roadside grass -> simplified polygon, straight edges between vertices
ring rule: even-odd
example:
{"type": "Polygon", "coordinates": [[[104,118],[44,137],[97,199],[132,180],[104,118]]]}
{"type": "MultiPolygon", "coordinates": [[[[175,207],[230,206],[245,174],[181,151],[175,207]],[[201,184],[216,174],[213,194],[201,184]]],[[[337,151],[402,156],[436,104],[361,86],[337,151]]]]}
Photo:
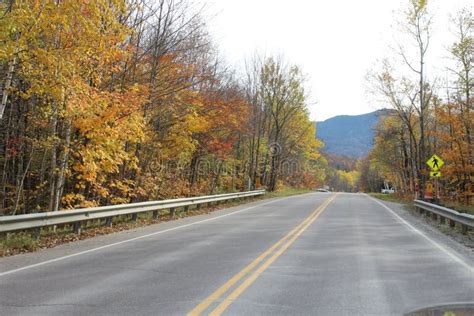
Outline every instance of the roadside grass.
{"type": "Polygon", "coordinates": [[[10,249],[15,249],[19,252],[28,252],[36,250],[38,245],[38,241],[34,240],[32,236],[24,231],[19,233],[13,234],[7,238],[3,238],[0,242],[0,256],[4,256],[2,255],[10,249]]]}
{"type": "Polygon", "coordinates": [[[268,193],[263,196],[254,197],[243,200],[234,200],[227,202],[223,202],[209,206],[196,207],[187,209],[181,208],[176,209],[173,217],[168,210],[159,211],[158,218],[154,219],[151,212],[138,214],[137,218],[134,222],[131,215],[125,215],[113,217],[113,224],[111,228],[104,225],[104,219],[82,222],[82,230],[81,234],[74,233],[72,224],[54,226],[43,228],[39,231],[39,237],[35,238],[33,232],[29,232],[25,231],[21,232],[10,233],[0,236],[0,257],[8,256],[51,248],[67,243],[90,238],[97,236],[128,230],[178,219],[191,216],[206,214],[220,209],[227,208],[274,197],[282,197],[312,192],[311,190],[298,189],[286,187],[278,191],[268,193]]]}
{"type": "Polygon", "coordinates": [[[294,195],[303,194],[307,193],[314,192],[314,190],[306,189],[295,188],[289,187],[284,187],[274,192],[271,192],[265,195],[268,195],[268,197],[284,197],[294,195]]]}
{"type": "Polygon", "coordinates": [[[371,196],[377,198],[381,200],[392,202],[400,203],[405,204],[411,201],[408,197],[399,195],[395,193],[395,194],[374,193],[373,193],[367,193],[371,196]]]}

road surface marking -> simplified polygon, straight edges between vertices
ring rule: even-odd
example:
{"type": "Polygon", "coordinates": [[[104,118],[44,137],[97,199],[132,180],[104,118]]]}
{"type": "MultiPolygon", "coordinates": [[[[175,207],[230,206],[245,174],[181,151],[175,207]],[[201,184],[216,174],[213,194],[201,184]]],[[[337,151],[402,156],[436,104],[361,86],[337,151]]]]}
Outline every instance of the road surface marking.
{"type": "Polygon", "coordinates": [[[224,311],[241,293],[257,279],[259,275],[285,251],[301,234],[304,231],[315,221],[324,210],[334,199],[337,195],[334,195],[329,198],[299,224],[286,235],[265,251],[258,257],[209,296],[188,313],[188,316],[194,316],[199,315],[203,312],[214,302],[249,273],[279,247],[289,239],[290,240],[279,249],[266,261],[246,279],[242,283],[239,287],[232,292],[227,298],[212,311],[211,315],[218,315],[224,311]]]}
{"type": "Polygon", "coordinates": [[[390,212],[398,221],[405,225],[409,228],[414,232],[421,236],[428,241],[437,248],[443,252],[453,260],[468,269],[472,273],[474,273],[474,267],[470,265],[463,260],[458,256],[453,253],[440,244],[430,238],[424,233],[413,226],[400,216],[397,214],[390,208],[381,202],[375,199],[368,195],[366,195],[367,197],[380,205],[390,212]]]}
{"type": "Polygon", "coordinates": [[[175,227],[152,233],[117,242],[94,248],[76,253],[48,260],[34,264],[28,265],[20,268],[9,270],[4,272],[0,272],[0,277],[15,273],[26,270],[61,261],[78,256],[94,252],[130,242],[142,239],[161,234],[172,231],[177,230],[195,225],[217,220],[222,218],[243,212],[265,205],[296,197],[299,196],[290,196],[252,206],[236,211],[218,216],[195,222],[175,227]]]}

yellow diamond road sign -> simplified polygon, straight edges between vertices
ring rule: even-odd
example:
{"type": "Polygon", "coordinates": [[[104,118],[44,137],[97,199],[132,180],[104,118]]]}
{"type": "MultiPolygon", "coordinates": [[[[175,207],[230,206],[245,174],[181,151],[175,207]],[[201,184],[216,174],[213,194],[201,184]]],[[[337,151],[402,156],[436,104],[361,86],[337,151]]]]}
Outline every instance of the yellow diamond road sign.
{"type": "Polygon", "coordinates": [[[433,171],[437,171],[444,165],[444,161],[438,156],[435,154],[430,158],[428,159],[427,164],[433,171]]]}
{"type": "Polygon", "coordinates": [[[430,173],[430,177],[441,177],[441,172],[439,171],[431,171],[430,173]]]}

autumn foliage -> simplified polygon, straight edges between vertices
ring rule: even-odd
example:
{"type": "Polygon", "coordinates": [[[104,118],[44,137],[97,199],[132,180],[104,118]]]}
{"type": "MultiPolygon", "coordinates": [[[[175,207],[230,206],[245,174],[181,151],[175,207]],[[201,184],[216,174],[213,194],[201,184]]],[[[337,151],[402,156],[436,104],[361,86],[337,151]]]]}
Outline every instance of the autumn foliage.
{"type": "Polygon", "coordinates": [[[321,181],[318,149],[320,145],[314,138],[314,124],[309,121],[301,73],[296,67],[277,68],[283,64],[265,58],[256,70],[261,81],[249,82],[238,78],[220,61],[207,33],[201,14],[184,1],[82,0],[16,0],[0,2],[0,80],[2,96],[0,130],[0,214],[14,214],[100,205],[250,189],[262,185],[273,190],[279,185],[314,187],[321,181]],[[277,141],[283,150],[275,155],[268,146],[277,141]],[[291,172],[282,171],[289,161],[297,167],[291,172]],[[264,94],[270,88],[277,92],[272,95],[264,94]],[[280,82],[271,81],[280,75],[280,82]]]}
{"type": "Polygon", "coordinates": [[[425,73],[425,54],[428,54],[432,18],[427,1],[410,1],[405,22],[408,35],[414,44],[412,51],[401,49],[399,53],[403,57],[402,66],[408,69],[414,76],[400,75],[395,66],[385,59],[381,69],[372,77],[375,90],[393,109],[379,124],[377,128],[374,147],[369,156],[359,163],[361,177],[360,188],[371,191],[378,191],[384,182],[390,182],[402,195],[423,198],[428,182],[435,185],[435,200],[453,201],[463,204],[472,204],[474,195],[474,148],[472,136],[472,129],[474,120],[472,88],[474,84],[473,73],[474,40],[472,11],[466,9],[459,11],[452,19],[450,27],[455,37],[455,41],[448,46],[450,58],[445,66],[447,76],[445,80],[429,77],[425,73]],[[440,171],[441,177],[432,177],[426,163],[433,154],[441,156],[445,164],[440,171]],[[410,54],[416,56],[415,61],[409,59],[410,54]]]}

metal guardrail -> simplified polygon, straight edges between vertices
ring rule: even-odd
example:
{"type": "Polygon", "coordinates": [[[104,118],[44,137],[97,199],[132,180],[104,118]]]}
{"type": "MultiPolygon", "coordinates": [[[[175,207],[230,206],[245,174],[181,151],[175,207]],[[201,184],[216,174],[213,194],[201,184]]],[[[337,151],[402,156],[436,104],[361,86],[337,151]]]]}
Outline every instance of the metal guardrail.
{"type": "Polygon", "coordinates": [[[157,218],[159,210],[169,209],[172,217],[176,208],[184,207],[185,212],[191,206],[195,205],[199,208],[202,204],[225,201],[261,195],[265,194],[265,190],[256,190],[252,191],[224,194],[175,199],[116,205],[51,212],[34,213],[30,214],[9,216],[0,216],[0,233],[14,232],[14,231],[34,229],[39,230],[41,228],[55,225],[70,224],[74,224],[74,230],[77,234],[81,232],[81,222],[85,221],[101,219],[106,219],[105,225],[112,226],[112,217],[132,214],[132,219],[136,219],[138,213],[153,212],[153,218],[157,218]]]}
{"type": "Polygon", "coordinates": [[[474,215],[462,213],[456,211],[445,207],[434,204],[419,200],[414,200],[414,204],[421,212],[425,211],[430,213],[435,221],[439,217],[441,223],[444,223],[447,218],[450,222],[450,227],[454,228],[456,223],[459,223],[461,226],[462,233],[466,234],[468,230],[474,228],[474,215]]]}

